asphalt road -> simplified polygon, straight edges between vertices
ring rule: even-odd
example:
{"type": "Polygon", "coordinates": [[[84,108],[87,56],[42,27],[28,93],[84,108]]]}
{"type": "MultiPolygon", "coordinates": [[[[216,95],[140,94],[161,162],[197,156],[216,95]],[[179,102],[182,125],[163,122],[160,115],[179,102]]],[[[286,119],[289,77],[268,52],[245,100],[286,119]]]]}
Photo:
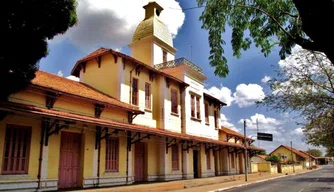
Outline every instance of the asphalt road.
{"type": "Polygon", "coordinates": [[[233,189],[225,191],[236,192],[334,192],[334,165],[329,165],[327,166],[323,166],[321,169],[307,173],[290,176],[284,177],[279,179],[269,180],[269,181],[252,184],[246,186],[233,189]]]}

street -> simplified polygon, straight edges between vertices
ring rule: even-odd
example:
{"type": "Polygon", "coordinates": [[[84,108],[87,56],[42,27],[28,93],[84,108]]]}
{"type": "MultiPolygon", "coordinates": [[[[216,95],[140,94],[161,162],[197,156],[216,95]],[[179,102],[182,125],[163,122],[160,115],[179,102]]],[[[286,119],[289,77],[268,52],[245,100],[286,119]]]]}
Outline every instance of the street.
{"type": "Polygon", "coordinates": [[[289,176],[264,182],[253,184],[248,185],[243,187],[232,189],[226,191],[235,192],[334,192],[334,166],[329,165],[327,166],[322,166],[322,169],[310,172],[310,173],[301,174],[293,176],[289,176]]]}

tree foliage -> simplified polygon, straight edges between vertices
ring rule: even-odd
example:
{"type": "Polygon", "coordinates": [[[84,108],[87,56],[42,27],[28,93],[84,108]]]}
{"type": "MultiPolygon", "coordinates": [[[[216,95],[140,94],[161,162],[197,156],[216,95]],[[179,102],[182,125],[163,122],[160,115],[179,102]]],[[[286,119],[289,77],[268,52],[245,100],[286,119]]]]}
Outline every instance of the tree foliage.
{"type": "Polygon", "coordinates": [[[321,150],[315,149],[310,149],[306,152],[315,157],[321,157],[323,155],[321,150]]]}
{"type": "Polygon", "coordinates": [[[334,20],[334,1],[330,0],[324,0],[320,1],[312,0],[307,1],[301,0],[201,0],[197,0],[199,6],[205,7],[200,18],[203,24],[202,28],[207,29],[209,33],[209,44],[211,49],[209,58],[211,67],[215,67],[215,74],[225,78],[229,71],[223,47],[226,43],[223,37],[227,25],[232,28],[231,42],[233,50],[233,55],[239,58],[241,55],[241,51],[249,49],[251,44],[254,43],[256,47],[260,47],[265,57],[270,53],[275,44],[279,44],[281,48],[279,54],[283,60],[286,55],[291,53],[291,49],[296,43],[307,50],[324,52],[330,60],[334,63],[334,49],[331,47],[334,43],[334,30],[331,25],[334,20]]]}
{"type": "Polygon", "coordinates": [[[264,160],[272,162],[279,163],[281,162],[281,158],[275,155],[271,155],[265,158],[267,159],[264,160]]]}
{"type": "Polygon", "coordinates": [[[1,37],[0,60],[0,74],[2,85],[1,87],[0,100],[6,99],[9,95],[18,91],[26,87],[35,76],[35,73],[38,68],[38,61],[47,55],[47,40],[52,39],[55,35],[64,33],[77,22],[76,7],[76,0],[71,0],[12,0],[2,4],[2,8],[0,14],[0,23],[2,35],[1,37]]]}
{"type": "Polygon", "coordinates": [[[323,53],[308,51],[297,47],[289,57],[279,63],[280,67],[278,70],[277,78],[274,78],[268,82],[272,92],[268,94],[260,104],[280,112],[290,112],[294,111],[296,115],[300,115],[302,120],[299,122],[303,127],[304,136],[307,143],[317,146],[323,146],[327,148],[333,148],[334,144],[334,65],[326,57],[323,53]]]}

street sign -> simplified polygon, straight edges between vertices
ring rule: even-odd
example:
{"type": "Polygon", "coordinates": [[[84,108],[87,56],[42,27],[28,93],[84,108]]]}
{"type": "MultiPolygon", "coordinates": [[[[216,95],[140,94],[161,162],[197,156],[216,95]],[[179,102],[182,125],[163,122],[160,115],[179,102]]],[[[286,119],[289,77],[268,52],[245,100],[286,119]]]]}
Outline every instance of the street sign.
{"type": "Polygon", "coordinates": [[[259,133],[258,131],[257,135],[257,139],[260,140],[269,141],[273,141],[273,135],[272,134],[264,133],[259,133]]]}

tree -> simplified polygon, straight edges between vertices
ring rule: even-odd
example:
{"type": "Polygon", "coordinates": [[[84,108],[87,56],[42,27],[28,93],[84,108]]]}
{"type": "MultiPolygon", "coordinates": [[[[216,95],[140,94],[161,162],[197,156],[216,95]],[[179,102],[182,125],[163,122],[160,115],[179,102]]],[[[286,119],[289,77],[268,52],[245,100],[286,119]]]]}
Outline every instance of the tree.
{"type": "Polygon", "coordinates": [[[223,47],[226,43],[222,37],[227,25],[232,28],[232,38],[231,42],[233,50],[233,55],[237,57],[241,57],[241,50],[248,50],[253,42],[256,47],[261,47],[262,53],[266,56],[270,53],[275,44],[279,44],[281,48],[279,53],[282,59],[291,52],[291,48],[296,44],[308,50],[322,52],[334,63],[334,50],[332,46],[334,43],[334,30],[331,25],[334,21],[334,0],[324,0],[320,1],[314,0],[278,0],[274,1],[270,0],[197,0],[198,6],[205,7],[200,18],[203,24],[202,28],[207,29],[209,33],[209,44],[211,49],[209,58],[211,67],[215,67],[215,74],[225,78],[229,71],[223,47]],[[244,37],[249,34],[249,37],[244,37]]]}
{"type": "Polygon", "coordinates": [[[266,151],[261,151],[257,154],[260,155],[267,155],[266,151]]]}
{"type": "Polygon", "coordinates": [[[302,126],[304,134],[304,138],[306,142],[315,146],[323,146],[327,148],[334,148],[334,65],[326,57],[323,53],[313,52],[296,47],[291,55],[283,61],[280,62],[277,77],[272,79],[268,83],[272,91],[260,102],[257,104],[266,106],[271,109],[281,112],[289,112],[292,116],[294,113],[297,117],[301,117],[298,123],[302,126]]]}
{"type": "Polygon", "coordinates": [[[77,22],[76,7],[76,1],[74,0],[17,0],[12,0],[2,4],[2,10],[0,13],[1,38],[0,59],[0,74],[2,86],[1,87],[0,100],[6,100],[9,95],[25,88],[35,76],[35,73],[38,68],[38,61],[47,55],[47,40],[52,39],[55,35],[64,33],[77,22]]]}
{"type": "Polygon", "coordinates": [[[326,151],[326,157],[334,157],[334,148],[328,148],[326,151]]]}
{"type": "Polygon", "coordinates": [[[271,155],[265,158],[267,159],[264,160],[272,162],[279,163],[281,162],[281,158],[275,155],[271,155]]]}
{"type": "Polygon", "coordinates": [[[321,151],[317,149],[310,149],[306,152],[315,157],[321,157],[322,155],[322,151],[321,151]]]}

